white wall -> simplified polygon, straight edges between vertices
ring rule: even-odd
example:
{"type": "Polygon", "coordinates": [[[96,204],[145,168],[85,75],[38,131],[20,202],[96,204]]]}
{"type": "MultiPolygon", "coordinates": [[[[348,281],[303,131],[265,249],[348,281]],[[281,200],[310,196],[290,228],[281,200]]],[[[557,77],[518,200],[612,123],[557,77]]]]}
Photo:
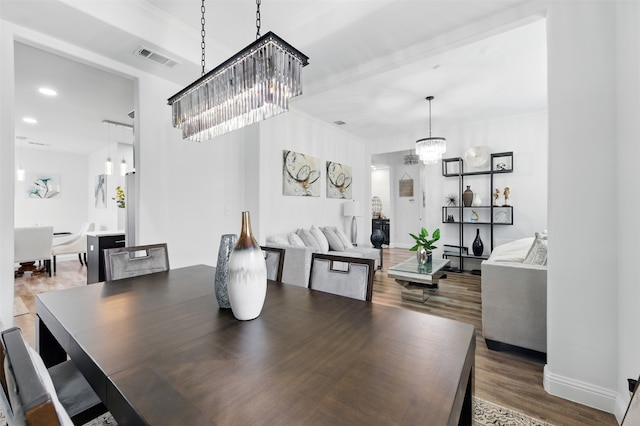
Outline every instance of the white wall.
{"type": "Polygon", "coordinates": [[[353,178],[352,189],[353,199],[360,202],[362,210],[357,222],[359,244],[370,246],[369,238],[371,233],[370,212],[369,180],[370,160],[364,154],[364,142],[349,135],[335,126],[331,126],[305,114],[293,110],[285,114],[264,121],[260,126],[260,167],[258,184],[260,188],[260,232],[258,236],[262,243],[269,234],[295,231],[298,228],[309,228],[313,223],[317,226],[341,226],[349,236],[351,218],[342,217],[342,206],[345,200],[337,199],[327,199],[326,194],[326,161],[338,162],[352,167],[353,178]],[[320,182],[320,197],[283,196],[282,188],[283,150],[291,150],[316,157],[320,162],[321,173],[320,182]]]}
{"type": "MultiPolygon", "coordinates": [[[[85,190],[89,196],[86,202],[89,221],[95,223],[95,231],[124,231],[125,227],[124,222],[125,214],[125,210],[118,208],[115,199],[115,191],[117,186],[125,187],[125,177],[120,175],[120,163],[124,157],[131,170],[133,162],[133,148],[131,145],[112,142],[100,150],[92,154],[88,158],[88,170],[86,174],[86,181],[85,190]],[[95,192],[96,180],[98,176],[105,173],[105,163],[107,156],[111,157],[113,164],[113,171],[112,175],[106,177],[107,181],[107,203],[106,208],[100,208],[96,207],[96,199],[95,192]]],[[[125,203],[128,201],[125,193],[125,203]]]]}
{"type": "Polygon", "coordinates": [[[615,378],[618,395],[615,412],[620,422],[629,400],[625,378],[637,378],[640,374],[640,362],[637,355],[640,351],[640,329],[637,314],[640,297],[640,285],[638,285],[636,257],[640,225],[634,213],[640,210],[640,203],[635,196],[639,174],[636,159],[640,158],[640,121],[637,116],[640,109],[640,31],[640,3],[636,2],[618,3],[617,18],[617,88],[618,146],[616,162],[617,180],[615,199],[617,203],[617,230],[619,250],[615,250],[618,261],[616,266],[618,271],[618,325],[618,373],[615,378]]]}
{"type": "Polygon", "coordinates": [[[15,92],[14,63],[14,39],[12,30],[4,21],[0,20],[0,194],[2,194],[2,203],[0,203],[0,322],[3,329],[13,325],[13,313],[14,231],[14,199],[15,177],[14,160],[15,156],[14,99],[15,92]]]}
{"type": "MultiPolygon", "coordinates": [[[[618,270],[618,256],[622,253],[636,251],[637,236],[620,240],[615,222],[619,218],[634,214],[633,209],[617,209],[615,197],[619,181],[615,170],[638,160],[634,157],[618,157],[619,138],[616,126],[617,109],[616,62],[626,66],[627,60],[616,54],[616,2],[549,2],[547,18],[548,41],[549,166],[548,337],[548,362],[545,368],[545,389],[550,393],[610,412],[614,410],[617,389],[621,389],[622,376],[619,371],[619,357],[635,357],[634,365],[640,370],[637,354],[624,354],[619,350],[618,327],[618,291],[638,279],[633,274],[622,279],[623,271],[618,270]]],[[[633,322],[634,340],[639,340],[637,317],[633,322]]],[[[620,89],[625,89],[632,79],[627,79],[620,89]]],[[[636,63],[638,53],[636,49],[632,63],[636,63]]],[[[633,25],[640,24],[636,14],[633,25]]],[[[630,85],[637,91],[637,82],[630,85]]],[[[633,114],[637,122],[637,109],[633,114]]]]}
{"type": "Polygon", "coordinates": [[[30,198],[25,195],[26,189],[34,185],[29,179],[22,182],[16,181],[15,208],[15,226],[54,225],[54,232],[77,232],[83,223],[87,221],[87,209],[86,205],[88,197],[87,189],[87,156],[83,155],[55,152],[23,147],[21,155],[21,162],[29,178],[30,173],[42,173],[55,175],[59,176],[60,194],[52,199],[38,199],[30,198]]]}
{"type": "Polygon", "coordinates": [[[371,170],[371,189],[372,197],[377,195],[380,199],[382,204],[382,209],[381,214],[387,218],[392,219],[392,214],[391,207],[394,205],[391,201],[390,174],[390,170],[387,168],[383,169],[371,170]]]}

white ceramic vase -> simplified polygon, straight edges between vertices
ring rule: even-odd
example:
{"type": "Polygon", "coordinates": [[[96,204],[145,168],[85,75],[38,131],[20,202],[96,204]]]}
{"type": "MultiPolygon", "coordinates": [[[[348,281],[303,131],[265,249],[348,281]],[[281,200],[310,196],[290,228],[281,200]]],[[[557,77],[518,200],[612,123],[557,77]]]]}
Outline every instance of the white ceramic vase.
{"type": "Polygon", "coordinates": [[[479,194],[478,193],[474,193],[473,195],[473,199],[471,205],[474,206],[482,206],[482,200],[479,194]]]}
{"type": "Polygon", "coordinates": [[[265,258],[261,249],[252,235],[249,212],[242,212],[242,229],[236,245],[231,253],[228,264],[229,268],[228,296],[232,311],[237,320],[251,320],[257,318],[261,313],[266,296],[267,286],[267,275],[265,258]]]}

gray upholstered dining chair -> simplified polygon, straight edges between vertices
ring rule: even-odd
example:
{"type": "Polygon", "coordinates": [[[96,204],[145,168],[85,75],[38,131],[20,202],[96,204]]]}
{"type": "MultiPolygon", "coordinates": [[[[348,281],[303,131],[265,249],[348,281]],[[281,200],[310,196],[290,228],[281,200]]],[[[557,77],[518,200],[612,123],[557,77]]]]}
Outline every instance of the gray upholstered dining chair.
{"type": "Polygon", "coordinates": [[[106,281],[110,281],[170,270],[167,243],[157,244],[105,249],[104,252],[105,277],[106,281]]]}
{"type": "Polygon", "coordinates": [[[1,332],[2,349],[0,353],[0,382],[2,386],[0,393],[0,404],[9,425],[19,424],[40,425],[82,425],[106,412],[106,408],[86,380],[70,359],[47,369],[40,355],[26,344],[20,328],[14,327],[1,332]]]}
{"type": "Polygon", "coordinates": [[[318,290],[365,301],[372,301],[372,296],[374,269],[374,259],[348,257],[325,254],[313,253],[309,283],[309,288],[313,290],[318,290]]]}
{"type": "Polygon", "coordinates": [[[266,265],[267,269],[267,279],[280,282],[282,281],[283,268],[285,256],[285,250],[281,248],[278,248],[262,246],[261,247],[265,256],[266,265]]]}

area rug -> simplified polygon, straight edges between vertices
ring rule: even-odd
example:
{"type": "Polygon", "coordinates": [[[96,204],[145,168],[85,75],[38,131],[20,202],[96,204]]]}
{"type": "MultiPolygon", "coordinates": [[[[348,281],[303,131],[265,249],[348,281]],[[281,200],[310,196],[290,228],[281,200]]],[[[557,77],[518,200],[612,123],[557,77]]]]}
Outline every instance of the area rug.
{"type": "Polygon", "coordinates": [[[29,311],[22,299],[22,298],[18,297],[14,297],[14,316],[24,315],[29,313],[29,311]]]}
{"type": "MultiPolygon", "coordinates": [[[[549,423],[533,418],[524,414],[492,403],[476,397],[474,397],[474,415],[473,426],[483,426],[487,425],[500,426],[554,426],[549,423]]],[[[110,414],[107,413],[85,424],[84,426],[117,426],[116,422],[110,414]]],[[[6,426],[6,421],[0,408],[0,426],[6,426]]]]}
{"type": "Polygon", "coordinates": [[[474,413],[473,426],[483,426],[487,425],[502,426],[553,426],[551,424],[499,405],[474,397],[474,413]]]}

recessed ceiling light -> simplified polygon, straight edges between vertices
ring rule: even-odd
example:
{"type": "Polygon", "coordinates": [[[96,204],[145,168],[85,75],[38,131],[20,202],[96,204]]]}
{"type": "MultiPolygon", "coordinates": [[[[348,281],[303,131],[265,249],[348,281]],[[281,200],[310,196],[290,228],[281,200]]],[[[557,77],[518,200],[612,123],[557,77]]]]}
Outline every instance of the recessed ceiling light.
{"type": "Polygon", "coordinates": [[[337,125],[344,125],[347,123],[341,120],[338,120],[333,122],[337,125]]]}
{"type": "Polygon", "coordinates": [[[57,96],[57,92],[54,90],[50,88],[44,87],[40,87],[38,90],[40,93],[46,96],[57,96]]]}
{"type": "Polygon", "coordinates": [[[31,117],[24,117],[22,120],[23,122],[31,124],[37,124],[37,120],[31,117]]]}

